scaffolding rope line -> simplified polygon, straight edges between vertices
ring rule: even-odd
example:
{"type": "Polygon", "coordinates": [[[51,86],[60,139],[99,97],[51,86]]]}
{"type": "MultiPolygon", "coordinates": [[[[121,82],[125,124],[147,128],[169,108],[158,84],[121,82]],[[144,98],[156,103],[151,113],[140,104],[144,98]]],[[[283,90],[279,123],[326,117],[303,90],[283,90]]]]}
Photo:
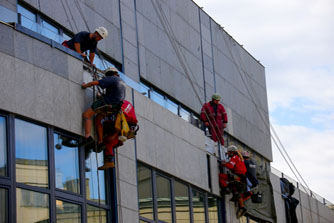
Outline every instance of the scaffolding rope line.
{"type": "MultiPolygon", "coordinates": [[[[153,0],[151,0],[154,8],[163,27],[169,39],[179,61],[194,92],[198,100],[201,105],[203,104],[200,97],[195,88],[194,84],[191,79],[190,74],[194,77],[193,78],[197,85],[198,85],[197,81],[189,68],[189,66],[183,54],[181,49],[179,49],[178,44],[175,39],[176,39],[176,37],[161,7],[160,3],[156,2],[153,0]],[[190,71],[189,75],[188,68],[190,71]]],[[[210,126],[214,126],[209,117],[205,109],[204,108],[204,112],[208,120],[210,126]]],[[[224,146],[221,142],[219,137],[217,137],[218,141],[220,145],[224,146]]],[[[211,128],[217,136],[218,136],[217,132],[216,132],[215,128],[211,128]]],[[[222,135],[222,132],[217,128],[219,135],[222,135]]],[[[215,119],[213,120],[217,127],[218,126],[215,119]]],[[[221,158],[220,153],[221,155],[221,151],[219,151],[219,157],[221,158]]],[[[220,149],[220,147],[218,144],[218,148],[220,149]]]]}
{"type": "Polygon", "coordinates": [[[71,28],[72,31],[73,29],[73,27],[70,20],[67,12],[65,6],[63,2],[63,0],[60,0],[61,3],[65,13],[66,17],[71,28]]]}
{"type": "MultiPolygon", "coordinates": [[[[73,21],[75,27],[78,33],[79,31],[79,30],[75,20],[71,11],[71,9],[67,1],[68,0],[62,0],[65,1],[66,4],[69,11],[69,15],[70,14],[73,21]]],[[[64,9],[66,15],[66,11],[64,7],[64,9]]],[[[69,22],[70,24],[70,19],[69,22]]],[[[72,29],[72,26],[71,27],[72,29]]]]}

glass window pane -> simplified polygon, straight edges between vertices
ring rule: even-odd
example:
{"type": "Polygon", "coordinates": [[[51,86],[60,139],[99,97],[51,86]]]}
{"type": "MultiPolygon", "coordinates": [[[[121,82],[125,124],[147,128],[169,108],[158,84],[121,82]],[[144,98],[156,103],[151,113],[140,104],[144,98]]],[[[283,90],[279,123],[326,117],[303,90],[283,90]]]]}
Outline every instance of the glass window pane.
{"type": "Polygon", "coordinates": [[[172,101],[168,99],[167,99],[166,103],[166,107],[167,109],[175,114],[178,114],[178,105],[172,101]]]}
{"type": "Polygon", "coordinates": [[[70,40],[72,38],[70,36],[65,33],[63,33],[62,37],[62,41],[66,40],[70,40]]]}
{"type": "Polygon", "coordinates": [[[217,198],[214,197],[209,195],[208,198],[208,208],[209,222],[212,223],[217,223],[219,222],[218,215],[218,202],[217,198]]]}
{"type": "Polygon", "coordinates": [[[87,223],[106,223],[107,221],[107,214],[106,210],[105,210],[101,208],[96,207],[89,205],[87,205],[87,223]]]}
{"type": "Polygon", "coordinates": [[[137,175],[138,175],[137,180],[138,178],[139,208],[139,210],[140,216],[144,217],[148,219],[153,219],[153,211],[152,190],[152,181],[151,170],[145,167],[138,164],[137,175]]]}
{"type": "Polygon", "coordinates": [[[182,107],[180,110],[180,115],[185,121],[190,122],[191,121],[190,117],[190,113],[184,109],[182,107]]]}
{"type": "Polygon", "coordinates": [[[166,99],[165,101],[164,96],[155,91],[152,90],[150,93],[150,98],[157,103],[164,107],[166,107],[166,99]]]}
{"type": "Polygon", "coordinates": [[[57,134],[54,134],[55,154],[55,160],[56,182],[56,188],[62,189],[76,193],[80,193],[79,165],[79,157],[78,144],[77,140],[57,134]]]}
{"type": "Polygon", "coordinates": [[[47,142],[47,129],[43,127],[21,120],[15,118],[15,136],[16,158],[16,178],[17,182],[24,183],[28,185],[36,186],[41,187],[48,187],[48,165],[47,142]]]}
{"type": "Polygon", "coordinates": [[[175,181],[174,184],[175,203],[176,221],[176,222],[181,223],[190,223],[190,213],[189,200],[189,196],[188,187],[185,185],[179,182],[175,181]]]}
{"type": "Polygon", "coordinates": [[[17,223],[34,223],[38,222],[43,223],[41,222],[46,223],[50,222],[49,215],[49,196],[46,194],[44,194],[23,189],[17,188],[16,192],[17,200],[17,223]]]}
{"type": "Polygon", "coordinates": [[[149,96],[149,92],[148,94],[149,90],[149,87],[143,83],[141,83],[140,82],[139,87],[138,89],[135,89],[147,97],[149,96]]]}
{"type": "Polygon", "coordinates": [[[38,26],[36,20],[36,15],[28,10],[19,5],[17,7],[18,13],[22,14],[21,15],[21,25],[27,28],[36,32],[37,32],[37,28],[38,26]]]}
{"type": "Polygon", "coordinates": [[[199,192],[195,190],[193,190],[193,196],[192,200],[193,208],[194,222],[200,223],[205,222],[205,216],[204,199],[204,194],[199,192]]]}
{"type": "Polygon", "coordinates": [[[0,221],[1,223],[5,223],[7,222],[8,208],[8,193],[6,189],[0,188],[0,221]]]}
{"type": "Polygon", "coordinates": [[[41,29],[42,27],[41,34],[43,35],[58,42],[60,42],[60,38],[58,29],[54,26],[47,22],[43,20],[41,22],[41,29]]]}
{"type": "Polygon", "coordinates": [[[0,176],[6,176],[7,174],[7,140],[6,135],[7,137],[6,128],[6,120],[4,117],[0,116],[0,176]]]}
{"type": "Polygon", "coordinates": [[[85,165],[86,176],[85,180],[86,184],[86,198],[93,201],[98,202],[100,197],[100,203],[105,204],[106,204],[106,197],[105,178],[105,174],[103,170],[97,170],[98,166],[102,166],[103,164],[103,153],[98,153],[96,158],[96,153],[91,150],[86,152],[85,156],[86,160],[86,167],[85,165]]]}
{"type": "Polygon", "coordinates": [[[157,206],[158,218],[159,220],[163,220],[165,222],[172,222],[171,203],[171,201],[170,180],[157,174],[156,177],[157,198],[157,206]]]}
{"type": "Polygon", "coordinates": [[[56,222],[59,223],[81,223],[81,206],[79,205],[74,204],[66,202],[60,200],[56,200],[56,222]]]}

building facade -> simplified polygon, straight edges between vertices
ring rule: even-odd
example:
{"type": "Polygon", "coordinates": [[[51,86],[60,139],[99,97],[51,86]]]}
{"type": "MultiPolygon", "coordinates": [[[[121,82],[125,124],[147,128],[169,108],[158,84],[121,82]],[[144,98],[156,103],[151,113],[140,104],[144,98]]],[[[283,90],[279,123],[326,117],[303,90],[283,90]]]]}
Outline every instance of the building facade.
{"type": "MultiPolygon", "coordinates": [[[[249,150],[262,171],[269,170],[272,159],[265,74],[265,67],[251,55],[218,24],[191,0],[72,0],[41,1],[37,0],[0,0],[0,7],[0,173],[0,222],[18,223],[39,222],[119,222],[123,223],[152,222],[286,222],[284,204],[280,190],[279,176],[270,172],[267,196],[271,197],[269,216],[261,215],[236,218],[234,204],[229,201],[230,197],[221,197],[219,192],[217,160],[221,158],[224,148],[218,146],[205,135],[199,117],[202,104],[210,100],[213,92],[222,94],[222,102],[228,114],[228,123],[225,136],[225,146],[236,145],[239,150],[249,150]],[[83,135],[82,113],[93,102],[93,90],[81,90],[81,83],[92,80],[91,68],[83,62],[80,55],[62,46],[61,42],[83,30],[92,32],[99,26],[106,27],[110,35],[98,44],[99,51],[95,60],[96,67],[103,70],[110,66],[118,67],[127,85],[126,99],[134,104],[140,127],[137,137],[116,150],[116,167],[107,171],[98,171],[97,167],[103,163],[103,154],[78,148],[77,143],[83,135]]],[[[295,194],[301,202],[297,209],[297,215],[300,222],[333,222],[334,212],[323,203],[298,187],[295,194]]]]}

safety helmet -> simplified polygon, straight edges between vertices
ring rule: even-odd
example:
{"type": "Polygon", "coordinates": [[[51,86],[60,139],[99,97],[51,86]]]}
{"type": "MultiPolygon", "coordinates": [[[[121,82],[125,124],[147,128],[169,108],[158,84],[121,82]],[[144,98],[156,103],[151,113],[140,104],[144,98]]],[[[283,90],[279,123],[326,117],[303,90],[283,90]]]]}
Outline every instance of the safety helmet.
{"type": "Polygon", "coordinates": [[[113,67],[108,67],[104,72],[106,76],[110,76],[116,74],[118,74],[118,72],[117,68],[113,67]]]}
{"type": "Polygon", "coordinates": [[[249,157],[250,155],[248,151],[243,151],[242,154],[243,157],[249,157]]]}
{"type": "Polygon", "coordinates": [[[106,28],[102,27],[98,27],[95,31],[104,39],[108,36],[108,32],[106,28]]]}
{"type": "Polygon", "coordinates": [[[218,100],[218,102],[221,98],[220,94],[216,93],[215,92],[212,96],[213,101],[214,100],[218,100]]]}
{"type": "Polygon", "coordinates": [[[236,146],[232,145],[231,145],[227,148],[227,152],[237,152],[237,150],[238,150],[236,146]]]}

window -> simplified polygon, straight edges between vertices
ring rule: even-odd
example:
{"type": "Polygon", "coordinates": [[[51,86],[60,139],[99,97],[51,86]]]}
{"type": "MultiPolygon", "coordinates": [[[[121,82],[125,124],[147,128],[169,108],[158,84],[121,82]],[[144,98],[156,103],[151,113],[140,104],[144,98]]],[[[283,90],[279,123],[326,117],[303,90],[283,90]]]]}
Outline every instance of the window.
{"type": "Polygon", "coordinates": [[[87,223],[105,223],[107,222],[107,218],[106,211],[103,209],[99,208],[89,205],[87,205],[87,223]]]}
{"type": "Polygon", "coordinates": [[[176,218],[176,222],[181,223],[190,223],[190,216],[189,197],[189,191],[187,186],[177,181],[174,181],[174,193],[176,218]]]}
{"type": "Polygon", "coordinates": [[[141,216],[148,219],[153,219],[153,207],[152,178],[151,171],[150,169],[145,167],[138,164],[137,174],[138,178],[138,183],[139,203],[139,212],[140,216],[141,216]]]}
{"type": "Polygon", "coordinates": [[[194,190],[193,191],[192,190],[193,194],[192,200],[193,208],[194,223],[199,223],[204,222],[202,223],[206,222],[205,219],[205,213],[204,198],[205,200],[204,194],[198,191],[194,190]]]}
{"type": "Polygon", "coordinates": [[[218,202],[217,198],[214,197],[210,195],[208,197],[208,212],[209,222],[212,223],[217,223],[219,222],[218,213],[218,202]]]}
{"type": "Polygon", "coordinates": [[[168,99],[166,101],[166,107],[167,109],[175,114],[178,114],[178,105],[172,101],[168,99]]]}
{"type": "Polygon", "coordinates": [[[4,117],[0,116],[0,176],[7,176],[7,137],[6,124],[6,120],[4,117]]]}
{"type": "Polygon", "coordinates": [[[47,128],[33,124],[19,119],[15,119],[15,135],[16,157],[16,178],[17,182],[23,183],[28,185],[48,188],[48,170],[47,135],[47,128]]]}
{"type": "Polygon", "coordinates": [[[59,31],[58,28],[57,28],[48,22],[42,19],[41,22],[41,29],[42,27],[41,33],[42,35],[54,40],[55,41],[60,43],[62,39],[59,35],[59,31]]]}
{"type": "Polygon", "coordinates": [[[190,112],[189,112],[183,108],[180,108],[180,113],[181,119],[182,117],[185,121],[190,122],[191,120],[190,112]]]}
{"type": "Polygon", "coordinates": [[[35,14],[29,10],[25,8],[20,5],[17,5],[17,9],[18,13],[22,16],[19,17],[20,24],[25,27],[36,32],[37,32],[38,29],[37,20],[36,14],[35,14]]]}
{"type": "Polygon", "coordinates": [[[137,169],[138,189],[140,222],[150,222],[159,223],[166,222],[170,223],[174,222],[179,223],[218,223],[220,218],[218,210],[218,198],[208,193],[193,189],[190,190],[191,186],[180,182],[180,180],[174,179],[154,169],[145,166],[144,164],[138,163],[137,169]],[[172,200],[172,195],[174,196],[172,200]]]}
{"type": "Polygon", "coordinates": [[[6,189],[0,188],[0,222],[4,223],[7,222],[8,210],[8,193],[6,189]]]}
{"type": "Polygon", "coordinates": [[[150,94],[150,98],[157,103],[164,107],[166,107],[165,104],[166,104],[164,96],[156,91],[151,90],[150,94]]]}
{"type": "Polygon", "coordinates": [[[63,200],[56,200],[56,222],[59,223],[81,223],[81,206],[79,205],[74,204],[62,201],[63,200]]]}
{"type": "Polygon", "coordinates": [[[158,174],[156,176],[157,200],[157,207],[158,219],[163,221],[166,222],[172,222],[172,218],[171,201],[171,192],[170,187],[171,189],[170,180],[158,174]]]}
{"type": "Polygon", "coordinates": [[[105,204],[106,204],[106,200],[105,179],[105,171],[96,169],[98,168],[98,166],[103,166],[103,153],[99,153],[97,154],[91,150],[87,151],[85,151],[86,166],[85,167],[86,177],[85,182],[86,180],[86,197],[87,199],[98,203],[100,198],[100,203],[105,204]]]}
{"type": "Polygon", "coordinates": [[[46,194],[31,191],[23,189],[17,188],[16,192],[17,202],[17,223],[24,223],[45,222],[50,222],[49,215],[49,196],[46,194]]]}
{"type": "Polygon", "coordinates": [[[56,188],[65,190],[70,191],[76,193],[80,193],[79,169],[79,157],[78,144],[77,140],[55,133],[54,138],[55,150],[54,148],[55,158],[56,184],[56,188]]]}

